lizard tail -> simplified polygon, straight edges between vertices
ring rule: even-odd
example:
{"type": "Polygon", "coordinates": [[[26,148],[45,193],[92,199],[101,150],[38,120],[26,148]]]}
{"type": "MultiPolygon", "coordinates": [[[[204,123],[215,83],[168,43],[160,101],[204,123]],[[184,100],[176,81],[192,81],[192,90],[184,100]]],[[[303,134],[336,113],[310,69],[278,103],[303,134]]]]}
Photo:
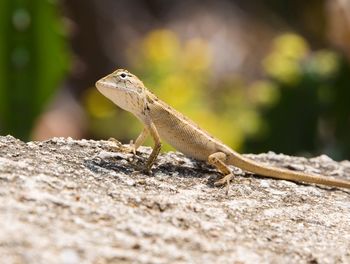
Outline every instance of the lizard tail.
{"type": "Polygon", "coordinates": [[[298,172],[286,169],[283,169],[275,167],[266,166],[252,160],[244,157],[237,153],[231,153],[228,158],[227,162],[230,164],[255,174],[273,178],[294,181],[302,182],[319,184],[328,186],[346,188],[350,189],[350,181],[332,178],[319,175],[314,175],[301,172],[298,172]]]}

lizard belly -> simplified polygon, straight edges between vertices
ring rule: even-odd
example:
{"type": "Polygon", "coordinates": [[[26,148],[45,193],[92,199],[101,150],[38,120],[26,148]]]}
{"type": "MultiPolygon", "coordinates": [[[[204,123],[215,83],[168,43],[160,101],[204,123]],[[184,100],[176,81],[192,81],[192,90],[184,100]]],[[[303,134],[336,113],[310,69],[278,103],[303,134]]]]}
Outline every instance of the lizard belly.
{"type": "Polygon", "coordinates": [[[200,160],[207,160],[209,155],[216,152],[216,146],[215,142],[210,139],[200,131],[195,130],[192,128],[188,128],[188,126],[183,124],[177,124],[167,125],[164,121],[159,124],[155,123],[161,138],[163,139],[177,150],[181,152],[187,156],[200,160]]]}
{"type": "Polygon", "coordinates": [[[199,160],[203,160],[207,161],[209,156],[210,155],[216,152],[220,149],[219,142],[206,132],[200,128],[192,121],[158,99],[149,104],[149,111],[148,113],[150,118],[154,124],[161,138],[162,139],[171,145],[177,150],[188,156],[199,160]]]}

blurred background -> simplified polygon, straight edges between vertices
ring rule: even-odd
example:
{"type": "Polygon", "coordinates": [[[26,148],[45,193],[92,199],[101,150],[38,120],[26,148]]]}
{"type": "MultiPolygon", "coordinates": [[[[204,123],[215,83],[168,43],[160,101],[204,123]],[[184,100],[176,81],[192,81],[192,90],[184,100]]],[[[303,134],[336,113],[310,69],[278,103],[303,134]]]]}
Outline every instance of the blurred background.
{"type": "Polygon", "coordinates": [[[312,0],[306,1],[284,0],[257,0],[253,1],[233,0],[184,0],[180,1],[156,0],[0,0],[0,135],[10,134],[23,140],[43,140],[56,136],[102,139],[113,137],[123,142],[136,138],[142,127],[134,117],[116,107],[93,88],[95,81],[118,68],[126,68],[144,81],[145,85],[162,99],[197,122],[204,128],[238,151],[257,153],[271,150],[288,154],[311,156],[324,153],[337,160],[350,159],[350,0],[312,0]]]}

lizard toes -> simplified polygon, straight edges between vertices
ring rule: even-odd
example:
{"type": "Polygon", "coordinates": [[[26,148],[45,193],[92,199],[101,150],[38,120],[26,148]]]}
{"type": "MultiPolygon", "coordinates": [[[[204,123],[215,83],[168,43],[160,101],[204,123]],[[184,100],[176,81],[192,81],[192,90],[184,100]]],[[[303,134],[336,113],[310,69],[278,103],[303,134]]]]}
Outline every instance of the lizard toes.
{"type": "Polygon", "coordinates": [[[235,176],[231,173],[227,175],[225,175],[225,176],[214,183],[214,186],[219,187],[217,186],[228,185],[230,184],[230,180],[235,176]]]}

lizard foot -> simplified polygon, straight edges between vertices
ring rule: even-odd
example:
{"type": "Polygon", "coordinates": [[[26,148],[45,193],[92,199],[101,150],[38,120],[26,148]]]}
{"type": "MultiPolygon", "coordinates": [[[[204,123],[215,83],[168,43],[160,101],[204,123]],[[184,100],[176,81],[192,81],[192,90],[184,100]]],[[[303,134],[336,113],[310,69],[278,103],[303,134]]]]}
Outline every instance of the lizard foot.
{"type": "Polygon", "coordinates": [[[230,184],[230,180],[235,176],[231,173],[226,175],[225,176],[218,180],[214,183],[214,186],[219,187],[217,186],[228,185],[230,184]]]}
{"type": "Polygon", "coordinates": [[[132,139],[128,145],[126,144],[127,145],[122,145],[122,148],[124,152],[133,154],[134,157],[136,154],[136,147],[134,143],[133,144],[133,140],[132,139]]]}
{"type": "Polygon", "coordinates": [[[110,146],[109,149],[113,152],[119,152],[122,145],[119,141],[111,137],[112,138],[110,138],[107,140],[115,144],[112,145],[114,146],[110,146]]]}
{"type": "Polygon", "coordinates": [[[230,180],[235,176],[231,173],[224,176],[224,177],[219,180],[215,182],[214,181],[214,186],[218,187],[219,186],[226,185],[226,195],[228,195],[230,183],[230,180]]]}

